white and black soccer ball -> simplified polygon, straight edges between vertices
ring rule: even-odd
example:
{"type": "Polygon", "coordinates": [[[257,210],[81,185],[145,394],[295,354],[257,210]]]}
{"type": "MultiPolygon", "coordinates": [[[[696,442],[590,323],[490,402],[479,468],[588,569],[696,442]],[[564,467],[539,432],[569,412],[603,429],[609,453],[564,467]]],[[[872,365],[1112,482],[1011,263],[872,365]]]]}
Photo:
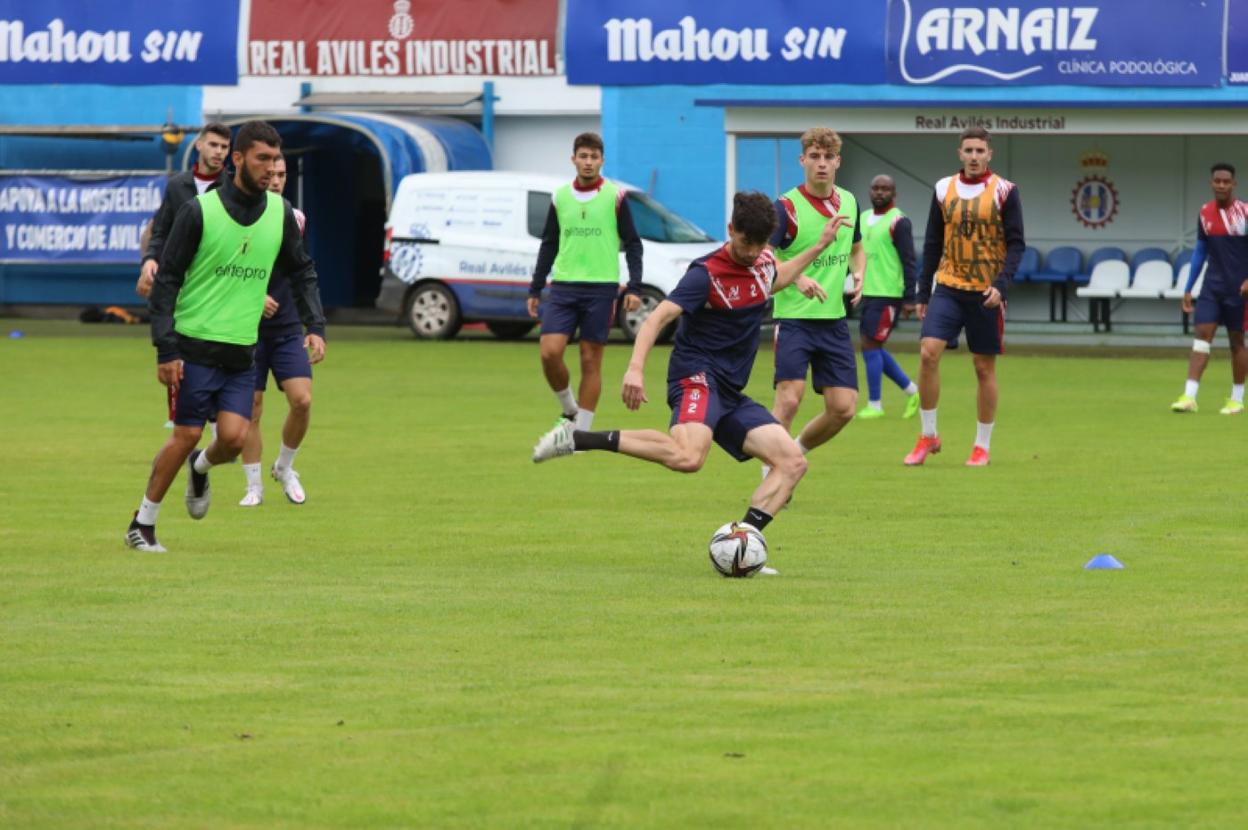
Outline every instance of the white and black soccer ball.
{"type": "Polygon", "coordinates": [[[715,570],[723,576],[733,578],[753,577],[767,563],[767,543],[761,532],[748,524],[733,522],[720,527],[714,534],[709,542],[709,558],[715,570]]]}

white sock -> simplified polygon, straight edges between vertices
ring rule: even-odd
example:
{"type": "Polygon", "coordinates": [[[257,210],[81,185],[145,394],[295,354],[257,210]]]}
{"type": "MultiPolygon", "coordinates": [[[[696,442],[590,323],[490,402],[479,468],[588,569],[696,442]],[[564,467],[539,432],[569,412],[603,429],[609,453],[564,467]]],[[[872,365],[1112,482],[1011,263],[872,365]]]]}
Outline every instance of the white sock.
{"type": "Polygon", "coordinates": [[[217,441],[218,429],[217,421],[213,420],[208,422],[209,427],[211,432],[211,442],[217,441]]]}
{"type": "Polygon", "coordinates": [[[927,410],[920,408],[921,430],[922,435],[928,437],[935,437],[937,434],[937,409],[927,410]]]}
{"type": "Polygon", "coordinates": [[[575,430],[589,431],[591,429],[595,413],[593,411],[582,408],[576,411],[575,430]]]}
{"type": "Polygon", "coordinates": [[[258,462],[254,464],[243,464],[242,466],[245,476],[248,489],[262,489],[262,477],[261,470],[262,464],[258,462]]]}
{"type": "Polygon", "coordinates": [[[209,469],[214,465],[209,461],[206,451],[202,451],[197,456],[193,464],[193,469],[197,472],[202,474],[207,473],[209,469]]]}
{"type": "Polygon", "coordinates": [[[1242,403],[1244,398],[1245,384],[1233,384],[1231,395],[1232,400],[1242,403]]]}
{"type": "Polygon", "coordinates": [[[990,449],[991,436],[995,422],[989,423],[977,422],[976,438],[975,445],[981,447],[986,451],[990,449]]]}
{"type": "Polygon", "coordinates": [[[762,479],[766,479],[771,470],[770,466],[764,463],[761,465],[762,479]]]}
{"type": "Polygon", "coordinates": [[[804,446],[804,445],[799,437],[794,440],[803,455],[808,455],[811,449],[804,446]]]}
{"type": "Polygon", "coordinates": [[[136,519],[140,524],[149,525],[155,525],[161,505],[161,502],[151,502],[145,496],[142,500],[136,519]]]}
{"type": "Polygon", "coordinates": [[[918,388],[915,382],[911,381],[907,387],[905,387],[904,392],[907,396],[918,394],[918,388]]]}
{"type": "Polygon", "coordinates": [[[578,407],[575,399],[572,394],[571,387],[554,393],[562,408],[563,415],[573,416],[578,412],[578,407]]]}
{"type": "Polygon", "coordinates": [[[882,410],[882,401],[876,400],[868,400],[868,407],[872,409],[878,410],[882,410]]]}
{"type": "Polygon", "coordinates": [[[1184,394],[1189,397],[1196,398],[1199,387],[1199,381],[1188,379],[1185,383],[1184,394]]]}
{"type": "Polygon", "coordinates": [[[283,442],[275,466],[281,469],[288,470],[292,468],[294,458],[299,448],[289,448],[283,442]]]}

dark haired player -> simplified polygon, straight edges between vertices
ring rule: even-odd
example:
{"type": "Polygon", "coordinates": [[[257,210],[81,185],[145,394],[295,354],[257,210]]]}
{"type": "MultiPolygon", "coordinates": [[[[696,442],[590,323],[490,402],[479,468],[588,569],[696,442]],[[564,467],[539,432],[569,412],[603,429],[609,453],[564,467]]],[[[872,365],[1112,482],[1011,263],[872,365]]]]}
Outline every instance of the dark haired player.
{"type": "Polygon", "coordinates": [[[193,519],[203,518],[211,502],[207,473],[211,466],[231,461],[241,451],[250,420],[254,387],[254,347],[270,274],[277,264],[289,277],[304,325],[310,330],[304,344],[316,355],[324,353],[323,320],[314,264],[303,249],[299,227],[289,203],[266,189],[280,153],[281,138],[270,124],[250,120],[239,129],[233,153],[235,176],[220,187],[186,202],[174,221],[150,298],[152,339],[158,354],[157,376],[161,383],[177,389],[175,426],[172,435],[156,457],[141,505],[125,536],[126,545],[144,552],[165,552],[156,537],[155,525],[163,497],[185,461],[187,465],[187,509],[193,519]],[[195,450],[208,414],[218,412],[218,435],[205,450],[195,450]]]}
{"type": "Polygon", "coordinates": [[[1181,307],[1185,313],[1195,312],[1195,335],[1184,392],[1170,407],[1175,412],[1196,412],[1199,383],[1209,360],[1212,341],[1219,325],[1225,326],[1231,351],[1233,380],[1231,393],[1219,414],[1234,415],[1244,412],[1244,385],[1248,370],[1248,352],[1244,344],[1245,308],[1244,294],[1248,286],[1248,204],[1234,197],[1236,170],[1230,163],[1220,162],[1211,167],[1211,188],[1215,197],[1201,208],[1198,220],[1197,237],[1181,307]],[[1207,260],[1208,267],[1199,297],[1193,305],[1192,291],[1207,260]]]}
{"type": "MultiPolygon", "coordinates": [[[[280,269],[275,268],[269,280],[263,315],[260,324],[255,356],[255,391],[251,421],[242,453],[242,465],[246,481],[246,491],[239,504],[244,507],[259,506],[263,501],[263,487],[261,471],[263,444],[260,426],[268,374],[272,374],[277,387],[286,396],[288,411],[283,425],[280,450],[271,471],[272,478],[280,484],[288,500],[294,504],[304,504],[306,497],[299,474],[293,467],[293,461],[309,427],[312,396],[312,363],[304,346],[304,334],[295,306],[290,283],[280,269]]],[[[287,177],[286,160],[279,156],[268,189],[280,195],[284,192],[287,177]]],[[[301,231],[306,233],[306,218],[301,210],[292,209],[301,231]]]]}
{"type": "Polygon", "coordinates": [[[145,298],[149,296],[173,222],[182,205],[209,190],[220,186],[228,179],[224,163],[229,154],[231,135],[229,128],[220,122],[210,122],[202,128],[194,143],[198,156],[192,169],[170,175],[161,204],[150,223],[148,240],[144,247],[140,276],[136,286],[136,293],[145,298]]]}
{"type": "Polygon", "coordinates": [[[817,242],[787,262],[778,263],[766,246],[777,221],[771,201],[761,193],[737,193],[727,243],[719,249],[694,261],[675,289],[655,309],[640,328],[621,390],[624,403],[631,411],[648,401],[644,386],[644,365],[660,330],[681,317],[668,367],[668,403],[672,410],[670,430],[581,431],[565,420],[543,436],[533,450],[533,461],[540,462],[579,451],[609,450],[656,463],[678,472],[696,472],[704,465],[713,441],[739,461],[757,457],[773,469],[754,492],[743,522],[761,531],[784,504],[806,471],[807,461],[793,439],[767,409],[743,394],[757,353],[761,325],[770,295],[792,284],[805,296],[826,300],[824,288],[801,273],[833,240],[846,218],[829,220],[817,242]]]}
{"type": "Polygon", "coordinates": [[[574,140],[572,161],[577,178],[553,193],[530,286],[527,309],[530,316],[541,318],[540,357],[545,379],[560,404],[563,418],[575,421],[576,429],[590,429],[601,392],[601,365],[617,301],[622,289],[624,308],[631,312],[640,308],[643,248],[622,188],[601,176],[605,150],[600,136],[593,132],[579,134],[574,140]],[[567,344],[579,329],[581,378],[576,399],[572,395],[569,371],[563,359],[567,344]],[[629,273],[627,288],[619,285],[619,252],[623,248],[629,273]],[[546,301],[540,298],[549,274],[552,283],[546,301]]]}
{"type": "Polygon", "coordinates": [[[868,385],[868,404],[856,414],[859,419],[883,418],[882,379],[886,374],[907,396],[903,417],[910,418],[917,413],[919,404],[918,389],[884,345],[901,317],[909,317],[915,310],[914,300],[917,271],[911,220],[895,206],[896,186],[891,176],[880,174],[872,180],[869,191],[872,210],[862,212],[859,221],[867,264],[861,308],[860,342],[868,385]]]}
{"type": "Polygon", "coordinates": [[[1017,186],[992,172],[989,166],[993,154],[989,132],[976,126],[962,132],[957,146],[961,172],[941,179],[935,187],[926,230],[923,265],[918,287],[916,310],[922,323],[919,385],[921,434],[913,450],[902,461],[908,466],[922,465],[928,456],[942,450],[937,430],[937,408],[940,392],[939,363],[946,346],[965,332],[977,379],[977,432],[967,467],[987,467],[998,399],[996,360],[1003,348],[1005,294],[1021,260],[1025,247],[1021,200],[1017,186]]]}

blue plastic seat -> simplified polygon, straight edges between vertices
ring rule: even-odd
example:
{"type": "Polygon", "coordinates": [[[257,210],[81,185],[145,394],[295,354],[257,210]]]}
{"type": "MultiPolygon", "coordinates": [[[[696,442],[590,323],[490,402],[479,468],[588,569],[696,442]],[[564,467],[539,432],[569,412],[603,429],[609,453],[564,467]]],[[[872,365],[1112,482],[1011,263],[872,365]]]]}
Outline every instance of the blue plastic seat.
{"type": "Polygon", "coordinates": [[[1193,249],[1184,249],[1176,255],[1173,263],[1176,276],[1185,264],[1189,264],[1193,255],[1193,249]]]}
{"type": "Polygon", "coordinates": [[[1168,262],[1170,258],[1168,254],[1164,249],[1154,247],[1142,249],[1133,254],[1130,260],[1130,267],[1133,274],[1142,263],[1154,260],[1164,260],[1168,262]]]}
{"type": "Polygon", "coordinates": [[[1082,272],[1082,253],[1076,248],[1069,246],[1061,246],[1050,251],[1047,258],[1043,270],[1031,274],[1030,281],[1048,283],[1063,283],[1071,280],[1082,272]]]}
{"type": "Polygon", "coordinates": [[[1041,257],[1039,252],[1035,247],[1027,246],[1025,249],[1014,278],[1015,282],[1026,282],[1030,280],[1032,274],[1040,270],[1041,262],[1041,257]]]}

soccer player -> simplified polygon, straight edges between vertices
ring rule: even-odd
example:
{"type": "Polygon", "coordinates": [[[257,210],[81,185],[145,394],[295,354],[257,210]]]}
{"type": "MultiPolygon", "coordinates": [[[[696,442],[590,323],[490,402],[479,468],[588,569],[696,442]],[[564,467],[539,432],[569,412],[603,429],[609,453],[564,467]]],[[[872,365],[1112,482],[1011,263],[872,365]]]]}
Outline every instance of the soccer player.
{"type": "Polygon", "coordinates": [[[860,341],[868,384],[868,405],[856,413],[859,419],[883,418],[882,393],[882,377],[886,374],[907,396],[903,417],[910,418],[916,414],[919,404],[918,387],[904,372],[884,345],[900,318],[914,314],[917,269],[911,220],[895,206],[896,185],[889,175],[877,175],[870,185],[871,210],[862,212],[859,222],[867,265],[863,289],[860,341]]]}
{"type": "Polygon", "coordinates": [[[622,189],[600,176],[604,160],[602,139],[595,133],[582,133],[574,139],[572,160],[577,178],[553,194],[527,299],[528,315],[541,318],[540,355],[545,379],[558,400],[564,419],[575,420],[577,429],[590,429],[601,393],[601,368],[604,350],[621,288],[619,284],[619,253],[622,243],[630,278],[623,294],[624,307],[629,312],[639,309],[643,248],[622,189]],[[568,340],[580,329],[581,378],[577,398],[573,398],[564,354],[568,340]],[[544,304],[539,297],[550,274],[552,283],[550,293],[544,304]]]}
{"type": "Polygon", "coordinates": [[[229,153],[231,134],[228,127],[218,122],[210,122],[202,128],[194,143],[198,157],[192,169],[170,175],[162,202],[151,221],[141,264],[140,276],[136,285],[136,293],[145,298],[149,296],[174,219],[183,204],[210,189],[221,186],[227,179],[225,161],[229,153]]]}
{"type": "MultiPolygon", "coordinates": [[[[269,280],[255,354],[255,386],[250,427],[247,432],[242,452],[242,465],[246,480],[246,490],[240,506],[257,506],[263,502],[261,463],[263,445],[260,427],[267,377],[271,372],[277,386],[287,397],[288,411],[282,430],[281,449],[271,471],[272,478],[281,485],[288,500],[295,504],[304,504],[306,497],[299,475],[293,468],[293,460],[309,427],[312,395],[312,370],[290,283],[276,266],[269,280]]],[[[284,192],[287,176],[285,159],[279,155],[267,188],[280,195],[284,192]]],[[[301,233],[306,231],[306,218],[301,210],[292,209],[301,233]]],[[[318,362],[322,354],[313,356],[318,362]]]]}
{"type": "MultiPolygon", "coordinates": [[[[802,134],[799,160],[805,175],[804,183],[782,195],[775,204],[779,222],[770,240],[778,261],[792,261],[819,239],[825,226],[835,222],[840,229],[833,243],[806,267],[804,273],[823,287],[829,301],[820,303],[794,288],[776,292],[774,307],[775,397],[772,413],[786,429],[790,429],[804,395],[808,367],[814,390],[824,396],[824,410],[802,428],[796,443],[804,454],[830,440],[854,417],[857,400],[857,371],[854,347],[845,318],[844,291],[847,270],[853,274],[852,302],[856,305],[861,299],[866,256],[861,243],[856,197],[834,184],[841,161],[841,138],[832,130],[817,126],[802,134]]],[[[762,476],[767,477],[770,469],[764,464],[762,476]]]]}
{"type": "Polygon", "coordinates": [[[1231,394],[1220,411],[1223,415],[1235,415],[1244,412],[1244,385],[1248,370],[1248,353],[1244,344],[1245,308],[1244,294],[1248,291],[1248,203],[1235,198],[1236,172],[1232,164],[1221,162],[1211,167],[1211,183],[1214,199],[1201,208],[1198,220],[1197,237],[1181,307],[1185,313],[1195,312],[1195,336],[1184,393],[1170,406],[1174,412],[1196,412],[1199,383],[1209,360],[1211,344],[1219,324],[1225,326],[1231,351],[1233,382],[1231,394]],[[1208,268],[1199,298],[1193,306],[1192,289],[1207,261],[1208,268]]]}
{"type": "Polygon", "coordinates": [[[756,457],[773,469],[753,493],[743,521],[761,531],[785,503],[807,468],[806,460],[787,430],[762,406],[743,394],[758,350],[759,331],[770,295],[791,285],[803,295],[819,301],[828,299],[823,287],[802,273],[830,243],[849,219],[842,215],[823,225],[818,236],[792,259],[779,263],[766,246],[777,221],[771,201],[761,193],[737,193],[726,245],[694,261],[674,291],[650,314],[638,332],[622,387],[623,402],[632,411],[648,401],[643,381],[646,361],[660,331],[675,319],[681,318],[668,366],[668,403],[672,410],[669,433],[653,430],[585,431],[564,420],[542,437],[534,448],[533,461],[540,462],[577,451],[606,450],[661,464],[676,472],[697,472],[704,464],[713,441],[739,461],[756,457]]]}
{"type": "Polygon", "coordinates": [[[290,205],[267,188],[280,152],[281,138],[269,123],[251,120],[238,129],[233,154],[235,175],[224,184],[189,201],[180,209],[169,234],[149,301],[153,340],[158,356],[157,376],[161,383],[176,388],[176,418],[172,435],[155,458],[145,494],[125,537],[126,545],[144,552],[166,552],[157,540],[155,527],[162,500],[182,464],[187,464],[186,505],[193,519],[203,518],[210,505],[209,467],[229,462],[240,453],[250,421],[255,382],[253,353],[270,275],[276,264],[288,275],[307,335],[304,342],[316,361],[324,354],[323,319],[314,264],[303,249],[299,227],[290,205]],[[203,451],[196,449],[206,417],[218,412],[218,435],[203,451]]]}
{"type": "Polygon", "coordinates": [[[918,285],[916,311],[922,323],[920,375],[919,379],[921,436],[903,462],[908,466],[922,465],[929,454],[940,452],[941,444],[937,429],[937,407],[940,391],[939,363],[948,341],[954,341],[964,330],[977,377],[977,434],[967,466],[987,466],[998,398],[995,361],[1003,346],[1004,304],[1008,288],[1025,249],[1021,200],[1017,186],[991,171],[992,148],[990,134],[981,127],[968,127],[960,136],[958,148],[961,172],[941,179],[935,187],[926,230],[923,266],[918,285]]]}

